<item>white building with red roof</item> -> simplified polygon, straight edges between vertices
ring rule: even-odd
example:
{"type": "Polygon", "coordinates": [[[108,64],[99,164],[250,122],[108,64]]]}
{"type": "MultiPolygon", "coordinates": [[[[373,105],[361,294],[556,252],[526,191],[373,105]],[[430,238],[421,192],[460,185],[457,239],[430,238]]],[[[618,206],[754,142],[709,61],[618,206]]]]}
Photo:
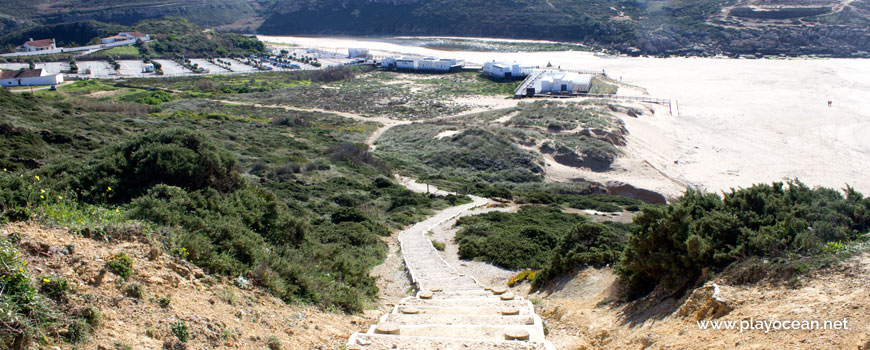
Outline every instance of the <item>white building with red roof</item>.
{"type": "Polygon", "coordinates": [[[8,87],[21,86],[48,85],[56,85],[63,82],[63,74],[46,74],[44,70],[40,68],[36,69],[25,69],[23,68],[19,70],[4,70],[0,71],[0,86],[8,87]]]}
{"type": "Polygon", "coordinates": [[[56,49],[55,39],[47,39],[35,40],[31,38],[19,47],[19,51],[28,52],[32,52],[50,50],[56,49]]]}

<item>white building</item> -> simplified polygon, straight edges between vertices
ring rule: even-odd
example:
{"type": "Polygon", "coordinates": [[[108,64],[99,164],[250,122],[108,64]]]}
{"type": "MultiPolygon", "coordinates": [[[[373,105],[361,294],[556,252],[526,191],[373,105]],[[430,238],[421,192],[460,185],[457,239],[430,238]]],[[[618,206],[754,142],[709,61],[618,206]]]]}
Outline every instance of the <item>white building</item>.
{"type": "Polygon", "coordinates": [[[142,73],[153,73],[155,70],[155,68],[153,64],[151,63],[145,63],[142,68],[142,73]]]}
{"type": "Polygon", "coordinates": [[[50,50],[56,49],[56,44],[55,39],[48,39],[34,40],[31,38],[19,47],[17,51],[28,52],[32,52],[50,50]]]}
{"type": "Polygon", "coordinates": [[[590,91],[592,74],[581,74],[568,72],[554,71],[545,71],[533,84],[536,93],[586,93],[590,91]]]}
{"type": "Polygon", "coordinates": [[[63,82],[63,75],[61,74],[47,75],[43,69],[21,69],[19,70],[3,70],[0,74],[0,86],[12,87],[17,86],[53,85],[59,84],[63,82]]]}
{"type": "Polygon", "coordinates": [[[348,54],[347,58],[369,57],[369,51],[368,49],[360,48],[349,48],[348,50],[348,54]]]}
{"type": "Polygon", "coordinates": [[[412,70],[416,70],[419,66],[420,58],[412,57],[403,57],[395,60],[395,68],[399,69],[412,70]]]}
{"type": "Polygon", "coordinates": [[[117,35],[101,39],[101,44],[109,44],[122,41],[133,41],[137,40],[148,41],[150,40],[150,35],[145,34],[138,32],[122,32],[117,35]]]}
{"type": "Polygon", "coordinates": [[[447,72],[461,69],[464,65],[464,60],[450,59],[444,58],[440,59],[432,57],[423,58],[415,57],[403,57],[399,58],[393,57],[389,57],[381,60],[381,67],[386,68],[405,70],[411,70],[425,72],[447,72]]]}
{"type": "Polygon", "coordinates": [[[506,79],[519,78],[527,76],[531,73],[532,66],[521,65],[517,63],[499,62],[491,61],[493,62],[485,62],[483,69],[484,73],[497,78],[502,78],[506,79]]]}

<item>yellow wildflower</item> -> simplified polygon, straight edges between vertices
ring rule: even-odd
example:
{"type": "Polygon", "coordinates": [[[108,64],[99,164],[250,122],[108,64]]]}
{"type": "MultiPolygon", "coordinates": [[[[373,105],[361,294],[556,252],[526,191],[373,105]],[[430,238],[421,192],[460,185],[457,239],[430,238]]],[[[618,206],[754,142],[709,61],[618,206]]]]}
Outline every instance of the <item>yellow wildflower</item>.
{"type": "Polygon", "coordinates": [[[45,193],[45,190],[44,189],[40,189],[41,193],[45,193]]]}
{"type": "Polygon", "coordinates": [[[40,195],[41,200],[42,199],[44,199],[46,198],[42,195],[40,195]]]}
{"type": "Polygon", "coordinates": [[[52,282],[48,279],[43,279],[43,282],[45,283],[49,283],[52,282]]]}
{"type": "Polygon", "coordinates": [[[108,192],[112,191],[112,188],[109,186],[108,186],[106,191],[108,192]]]}
{"type": "Polygon", "coordinates": [[[34,178],[38,181],[40,181],[40,179],[38,175],[35,175],[34,178]]]}
{"type": "Polygon", "coordinates": [[[64,198],[61,196],[57,196],[58,199],[61,200],[64,198]]]}

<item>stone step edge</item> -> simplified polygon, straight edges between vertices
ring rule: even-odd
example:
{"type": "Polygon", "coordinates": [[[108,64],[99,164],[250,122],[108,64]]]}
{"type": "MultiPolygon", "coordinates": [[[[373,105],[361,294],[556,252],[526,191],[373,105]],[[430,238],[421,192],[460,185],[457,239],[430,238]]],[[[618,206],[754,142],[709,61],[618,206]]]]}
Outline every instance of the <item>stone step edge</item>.
{"type": "Polygon", "coordinates": [[[412,338],[427,342],[440,341],[455,343],[462,343],[472,345],[490,344],[495,345],[509,343],[525,343],[532,347],[542,344],[546,350],[557,350],[549,341],[540,342],[534,341],[503,341],[485,340],[470,338],[448,338],[440,337],[418,336],[401,336],[361,333],[357,332],[357,333],[352,334],[348,341],[347,346],[358,345],[357,340],[359,336],[362,336],[376,338],[412,338]]]}

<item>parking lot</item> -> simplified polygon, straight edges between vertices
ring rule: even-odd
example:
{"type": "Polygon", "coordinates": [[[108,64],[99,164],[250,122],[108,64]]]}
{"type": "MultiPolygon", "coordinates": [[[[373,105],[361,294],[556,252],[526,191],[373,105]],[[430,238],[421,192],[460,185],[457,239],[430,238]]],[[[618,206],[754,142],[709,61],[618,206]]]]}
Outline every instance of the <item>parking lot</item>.
{"type": "Polygon", "coordinates": [[[101,78],[116,77],[117,74],[113,68],[105,61],[78,61],[77,64],[79,68],[79,74],[89,76],[93,78],[101,78]]]}
{"type": "Polygon", "coordinates": [[[209,62],[204,59],[191,59],[191,63],[196,64],[200,67],[206,70],[208,73],[215,74],[231,72],[231,71],[209,62]]]}
{"type": "Polygon", "coordinates": [[[191,71],[185,68],[176,62],[171,60],[160,59],[155,61],[161,64],[164,75],[176,75],[188,73],[192,73],[191,71]]]}
{"type": "Polygon", "coordinates": [[[237,60],[233,59],[222,59],[222,60],[230,62],[232,71],[237,72],[252,72],[257,71],[257,69],[251,66],[245,64],[237,60]]]}
{"type": "MultiPolygon", "coordinates": [[[[78,74],[67,74],[68,79],[75,77],[83,78],[102,79],[134,78],[143,77],[161,77],[161,75],[142,72],[145,64],[142,60],[121,60],[116,62],[121,66],[116,70],[106,61],[78,61],[78,74]]],[[[261,72],[258,68],[245,64],[238,59],[220,58],[223,62],[229,62],[229,69],[219,66],[204,59],[191,59],[191,63],[196,64],[208,71],[205,74],[225,74],[261,72]]],[[[305,55],[312,57],[321,56],[322,68],[341,65],[349,59],[343,58],[338,58],[337,54],[312,50],[294,49],[291,52],[296,52],[298,57],[305,55]]],[[[157,59],[153,61],[160,64],[163,72],[163,76],[198,75],[175,61],[164,59],[157,59]]],[[[56,74],[69,71],[69,62],[47,62],[45,63],[36,63],[34,67],[44,69],[46,74],[56,74]]],[[[26,69],[29,65],[25,63],[1,63],[0,69],[11,70],[26,69]]],[[[271,71],[290,71],[298,69],[280,67],[280,64],[273,64],[266,60],[262,60],[263,64],[271,71]]],[[[294,61],[289,63],[297,65],[306,70],[320,69],[311,65],[294,61]]]]}
{"type": "MultiPolygon", "coordinates": [[[[36,63],[34,67],[43,69],[46,74],[57,74],[69,70],[69,64],[66,62],[48,62],[46,63],[36,63]]],[[[26,69],[30,66],[26,63],[0,63],[0,68],[8,70],[18,70],[23,68],[26,69]]]]}

